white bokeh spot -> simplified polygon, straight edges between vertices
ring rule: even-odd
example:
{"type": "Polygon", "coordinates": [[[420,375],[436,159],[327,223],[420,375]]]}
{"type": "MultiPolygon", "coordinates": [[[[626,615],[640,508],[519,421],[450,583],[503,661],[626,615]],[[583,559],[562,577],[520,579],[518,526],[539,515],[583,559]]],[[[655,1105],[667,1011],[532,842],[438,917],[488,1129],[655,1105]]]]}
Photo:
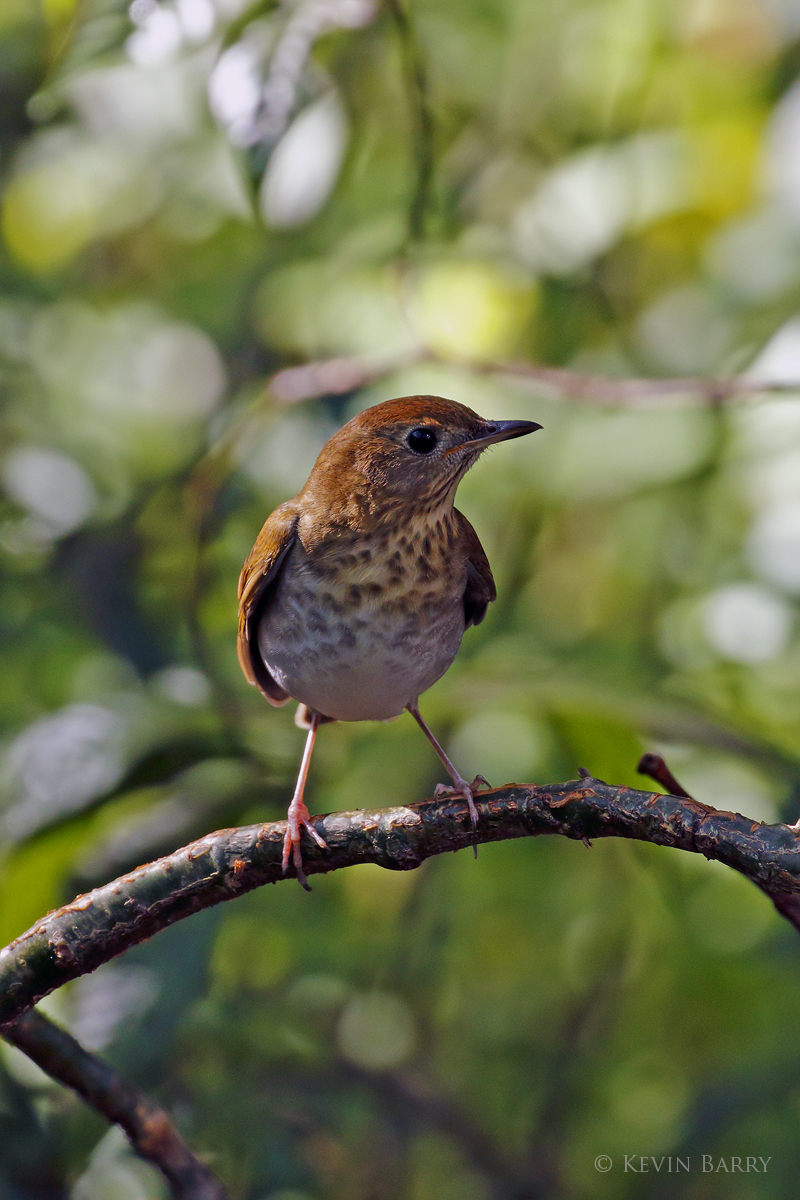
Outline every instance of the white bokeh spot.
{"type": "Polygon", "coordinates": [[[754,664],[770,661],[786,649],[792,629],[793,615],[790,605],[782,598],[763,586],[753,583],[742,582],[721,587],[706,597],[703,607],[703,621],[706,637],[713,649],[722,657],[735,662],[754,664]]]}
{"type": "Polygon", "coordinates": [[[800,594],[800,501],[792,501],[767,508],[756,520],[749,537],[747,547],[747,555],[752,566],[763,579],[792,594],[800,594]]]}
{"type": "Polygon", "coordinates": [[[75,460],[60,452],[32,445],[16,447],[6,458],[2,467],[2,482],[8,495],[46,525],[54,537],[70,533],[84,523],[96,507],[97,497],[89,476],[75,460]]]}
{"type": "Polygon", "coordinates": [[[267,225],[278,228],[294,227],[311,220],[324,206],[337,180],[347,144],[347,123],[340,99],[333,93],[329,93],[308,107],[296,118],[273,151],[261,187],[259,200],[261,213],[267,225]]]}
{"type": "Polygon", "coordinates": [[[775,384],[797,384],[800,388],[800,317],[794,317],[784,324],[767,343],[751,365],[747,373],[750,378],[766,383],[775,384]]]}

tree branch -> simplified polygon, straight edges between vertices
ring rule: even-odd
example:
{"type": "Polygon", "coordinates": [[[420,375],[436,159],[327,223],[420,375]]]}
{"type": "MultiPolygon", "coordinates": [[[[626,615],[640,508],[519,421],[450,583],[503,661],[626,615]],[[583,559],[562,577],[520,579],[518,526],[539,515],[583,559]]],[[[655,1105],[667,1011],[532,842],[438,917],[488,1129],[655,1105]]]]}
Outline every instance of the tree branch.
{"type": "MultiPolygon", "coordinates": [[[[653,779],[664,787],[673,795],[692,799],[690,795],[678,782],[661,756],[653,753],[647,753],[641,759],[637,768],[638,772],[653,779]]],[[[786,919],[800,932],[800,896],[775,889],[765,883],[753,880],[771,900],[779,914],[786,919]]],[[[785,826],[796,834],[800,831],[795,827],[785,826]]]]}
{"type": "Polygon", "coordinates": [[[216,1175],[196,1158],[174,1128],[166,1111],[138,1088],[126,1081],[105,1062],[84,1050],[72,1036],[38,1011],[31,1010],[3,1028],[3,1037],[21,1050],[49,1075],[74,1091],[111,1122],[120,1125],[136,1152],[159,1169],[167,1181],[175,1200],[228,1200],[228,1194],[216,1175]]]}
{"type": "MultiPolygon", "coordinates": [[[[716,810],[691,799],[613,786],[590,777],[551,786],[509,785],[476,796],[480,819],[477,834],[473,833],[464,801],[449,796],[408,806],[333,814],[315,819],[314,825],[329,845],[323,852],[307,838],[303,847],[306,874],[322,874],[366,861],[394,870],[412,870],[429,857],[483,843],[551,833],[582,840],[611,836],[630,838],[699,853],[738,870],[769,895],[786,917],[800,898],[800,851],[797,832],[785,825],[761,824],[738,814],[716,810]]],[[[0,953],[0,1025],[13,1021],[48,993],[195,912],[283,878],[280,856],[286,825],[283,821],[215,832],[83,896],[39,921],[0,953]]]]}
{"type": "Polygon", "coordinates": [[[416,362],[431,362],[451,366],[474,374],[505,376],[529,381],[556,395],[582,401],[634,407],[661,399],[715,405],[737,398],[759,394],[795,393],[800,391],[800,383],[777,383],[741,375],[724,378],[697,377],[657,378],[611,377],[518,361],[456,360],[444,357],[422,347],[416,352],[400,357],[352,356],[321,360],[280,370],[271,379],[268,390],[281,403],[291,403],[314,399],[327,394],[343,394],[360,388],[416,362]]]}

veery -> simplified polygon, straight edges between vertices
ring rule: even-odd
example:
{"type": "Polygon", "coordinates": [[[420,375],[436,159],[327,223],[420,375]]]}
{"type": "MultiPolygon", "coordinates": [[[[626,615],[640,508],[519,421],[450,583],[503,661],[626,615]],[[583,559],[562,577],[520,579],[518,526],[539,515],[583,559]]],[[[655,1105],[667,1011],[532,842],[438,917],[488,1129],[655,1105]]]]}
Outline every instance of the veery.
{"type": "Polygon", "coordinates": [[[307,888],[300,851],[303,827],[323,849],[327,845],[313,827],[303,795],[317,727],[328,721],[387,720],[408,710],[421,727],[453,780],[452,793],[465,796],[474,829],[478,819],[472,791],[485,782],[480,776],[470,785],[462,778],[420,715],[417,698],[451,666],[467,627],[479,624],[497,593],[488,560],[471,524],[453,505],[458,482],[488,446],[541,429],[537,423],[523,420],[487,421],[463,405],[433,395],[395,399],[365,410],[346,424],[325,444],[302,491],[269,515],[242,570],[239,582],[238,654],[244,674],[276,706],[294,698],[300,702],[296,721],[309,731],[295,790],[289,809],[283,853],[283,871],[292,859],[300,882],[307,888]]]}

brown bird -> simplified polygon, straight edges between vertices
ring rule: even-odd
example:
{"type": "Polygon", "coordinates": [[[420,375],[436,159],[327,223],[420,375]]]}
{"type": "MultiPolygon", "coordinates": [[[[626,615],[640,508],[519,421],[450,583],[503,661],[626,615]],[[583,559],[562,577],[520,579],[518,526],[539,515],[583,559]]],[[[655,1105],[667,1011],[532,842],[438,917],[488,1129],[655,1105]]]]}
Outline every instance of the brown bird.
{"type": "Polygon", "coordinates": [[[451,666],[467,627],[479,624],[497,593],[487,557],[471,524],[453,505],[458,482],[488,446],[538,430],[541,425],[523,420],[488,421],[461,404],[432,395],[394,399],[365,410],[346,424],[325,444],[302,491],[269,515],[242,570],[239,582],[238,656],[245,675],[276,706],[293,698],[300,702],[296,722],[309,730],[296,787],[289,809],[283,853],[284,873],[292,857],[299,881],[307,888],[300,849],[303,827],[323,849],[328,847],[312,825],[303,795],[317,727],[328,721],[388,720],[408,710],[417,721],[453,780],[453,789],[437,788],[465,796],[474,829],[478,819],[472,791],[485,782],[480,776],[470,785],[462,778],[420,715],[417,698],[451,666]]]}

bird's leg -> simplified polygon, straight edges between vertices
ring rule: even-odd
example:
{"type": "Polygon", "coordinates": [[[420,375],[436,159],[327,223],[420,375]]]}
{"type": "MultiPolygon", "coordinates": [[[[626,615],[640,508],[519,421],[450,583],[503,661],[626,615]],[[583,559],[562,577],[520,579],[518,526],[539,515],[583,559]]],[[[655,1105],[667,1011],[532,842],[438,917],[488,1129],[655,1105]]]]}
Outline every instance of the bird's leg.
{"type": "MultiPolygon", "coordinates": [[[[481,785],[489,787],[488,781],[478,774],[470,785],[463,779],[443,749],[423,718],[416,703],[409,703],[406,707],[417,722],[451,777],[454,785],[452,788],[442,784],[437,785],[435,792],[436,797],[445,794],[463,795],[467,802],[473,830],[477,829],[478,817],[478,812],[472,795],[481,785]]],[[[477,857],[477,845],[474,849],[477,857]]]]}
{"type": "Polygon", "coordinates": [[[293,797],[288,809],[287,818],[287,829],[284,840],[282,862],[283,873],[287,872],[290,854],[296,870],[298,880],[306,890],[310,890],[303,868],[300,842],[302,829],[306,828],[321,848],[327,849],[327,844],[310,822],[310,813],[303,800],[303,796],[316,735],[320,720],[319,714],[312,712],[310,718],[307,737],[293,797]]]}

